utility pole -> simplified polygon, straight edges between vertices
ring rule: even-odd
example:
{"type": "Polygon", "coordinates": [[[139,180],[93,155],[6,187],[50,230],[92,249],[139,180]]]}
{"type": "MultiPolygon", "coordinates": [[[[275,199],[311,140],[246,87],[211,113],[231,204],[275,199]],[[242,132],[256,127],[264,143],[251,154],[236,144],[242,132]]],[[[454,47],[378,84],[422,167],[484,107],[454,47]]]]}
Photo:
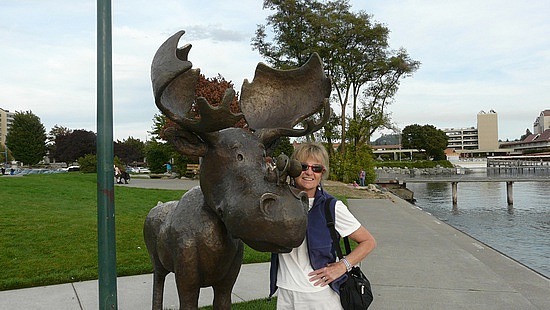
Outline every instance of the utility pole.
{"type": "Polygon", "coordinates": [[[97,0],[97,132],[97,154],[98,158],[97,175],[98,241],[98,272],[99,310],[117,309],[117,284],[116,261],[115,216],[114,200],[113,119],[112,53],[111,0],[97,0]]]}

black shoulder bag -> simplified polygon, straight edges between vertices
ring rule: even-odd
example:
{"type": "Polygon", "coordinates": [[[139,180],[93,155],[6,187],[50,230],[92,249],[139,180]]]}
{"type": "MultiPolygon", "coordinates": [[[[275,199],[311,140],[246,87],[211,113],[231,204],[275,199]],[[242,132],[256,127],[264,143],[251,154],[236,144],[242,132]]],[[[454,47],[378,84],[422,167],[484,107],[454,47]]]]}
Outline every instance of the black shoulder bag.
{"type": "MultiPolygon", "coordinates": [[[[358,266],[353,266],[350,271],[347,271],[348,278],[339,288],[341,304],[344,310],[350,310],[367,309],[373,301],[373,296],[370,282],[358,266]]],[[[341,261],[344,257],[342,253],[338,238],[338,234],[335,229],[335,224],[330,211],[330,203],[332,199],[327,199],[325,206],[325,214],[327,222],[327,226],[329,229],[337,255],[341,261]]],[[[343,237],[347,256],[351,251],[351,249],[348,237],[343,237]]]]}

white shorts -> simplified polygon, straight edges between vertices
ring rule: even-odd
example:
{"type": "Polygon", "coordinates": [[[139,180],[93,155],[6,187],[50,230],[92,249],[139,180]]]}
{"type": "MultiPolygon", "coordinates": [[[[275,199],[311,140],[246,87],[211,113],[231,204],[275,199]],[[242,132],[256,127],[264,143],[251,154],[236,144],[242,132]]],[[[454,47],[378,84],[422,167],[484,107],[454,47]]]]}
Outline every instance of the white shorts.
{"type": "Polygon", "coordinates": [[[342,308],[339,295],[335,291],[330,288],[319,292],[301,292],[293,291],[281,288],[279,286],[277,296],[277,310],[305,310],[309,309],[314,310],[342,310],[342,308]]]}

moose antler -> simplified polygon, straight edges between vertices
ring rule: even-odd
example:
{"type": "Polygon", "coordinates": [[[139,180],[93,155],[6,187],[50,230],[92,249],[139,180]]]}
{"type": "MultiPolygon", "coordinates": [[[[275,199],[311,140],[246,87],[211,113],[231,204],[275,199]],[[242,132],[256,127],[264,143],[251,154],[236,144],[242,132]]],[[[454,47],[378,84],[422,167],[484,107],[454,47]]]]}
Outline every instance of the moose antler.
{"type": "Polygon", "coordinates": [[[290,70],[279,70],[271,68],[262,63],[258,64],[252,84],[245,79],[242,87],[240,105],[250,128],[257,130],[263,141],[273,139],[279,136],[304,136],[319,129],[328,121],[330,114],[330,108],[328,100],[331,90],[331,83],[324,73],[321,60],[315,52],[301,68],[290,70]],[[310,119],[306,120],[300,130],[293,127],[315,113],[324,110],[322,118],[317,123],[310,119]]]}
{"type": "Polygon", "coordinates": [[[225,94],[220,105],[216,107],[211,106],[204,97],[195,98],[195,91],[201,69],[191,69],[192,64],[187,58],[192,45],[187,44],[181,48],[177,47],[179,40],[186,31],[179,31],[166,40],[160,47],[154,57],[151,68],[151,76],[156,105],[162,113],[177,124],[183,129],[198,134],[212,132],[226,128],[231,127],[242,118],[242,113],[234,113],[230,111],[230,105],[235,95],[234,90],[228,89],[225,94]],[[193,117],[191,113],[193,107],[197,107],[200,112],[200,118],[193,117]]]}
{"type": "Polygon", "coordinates": [[[154,57],[151,69],[151,77],[156,105],[164,115],[180,126],[180,130],[173,128],[165,133],[168,138],[183,153],[198,155],[204,153],[204,147],[195,145],[200,141],[193,138],[194,134],[206,139],[206,134],[234,126],[245,114],[247,123],[264,144],[268,145],[280,136],[303,136],[318,130],[328,121],[331,112],[328,100],[331,90],[331,83],[324,73],[320,57],[315,52],[301,68],[290,70],[279,70],[271,68],[262,63],[258,64],[252,84],[245,79],[242,87],[240,105],[243,113],[231,113],[230,106],[236,92],[231,89],[226,90],[221,104],[216,107],[211,106],[204,97],[195,98],[195,92],[201,69],[192,69],[192,64],[187,58],[192,45],[187,44],[180,48],[176,47],[184,31],[179,31],[166,40],[160,47],[154,57]],[[311,116],[323,109],[323,115],[316,123],[311,116]],[[192,151],[183,145],[192,144],[197,147],[192,151]],[[200,117],[193,113],[195,108],[198,108],[200,117]],[[301,122],[304,128],[293,128],[301,122]]]}

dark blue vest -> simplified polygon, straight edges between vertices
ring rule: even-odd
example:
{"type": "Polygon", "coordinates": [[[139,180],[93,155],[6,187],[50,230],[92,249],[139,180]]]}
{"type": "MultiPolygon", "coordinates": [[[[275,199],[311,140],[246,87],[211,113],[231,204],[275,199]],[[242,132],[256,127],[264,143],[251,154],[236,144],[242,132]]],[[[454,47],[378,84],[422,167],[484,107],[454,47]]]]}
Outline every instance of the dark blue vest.
{"type": "MultiPolygon", "coordinates": [[[[335,219],[335,210],[336,198],[325,192],[322,188],[318,188],[316,192],[313,205],[308,214],[308,221],[306,233],[309,259],[314,270],[324,267],[328,264],[336,261],[336,254],[332,246],[332,240],[325,216],[324,206],[327,199],[332,199],[330,206],[331,216],[335,219]]],[[[272,253],[271,257],[270,276],[270,297],[277,291],[277,273],[279,262],[277,253],[272,253]]],[[[345,274],[328,285],[339,294],[339,287],[347,277],[345,274]]]]}

